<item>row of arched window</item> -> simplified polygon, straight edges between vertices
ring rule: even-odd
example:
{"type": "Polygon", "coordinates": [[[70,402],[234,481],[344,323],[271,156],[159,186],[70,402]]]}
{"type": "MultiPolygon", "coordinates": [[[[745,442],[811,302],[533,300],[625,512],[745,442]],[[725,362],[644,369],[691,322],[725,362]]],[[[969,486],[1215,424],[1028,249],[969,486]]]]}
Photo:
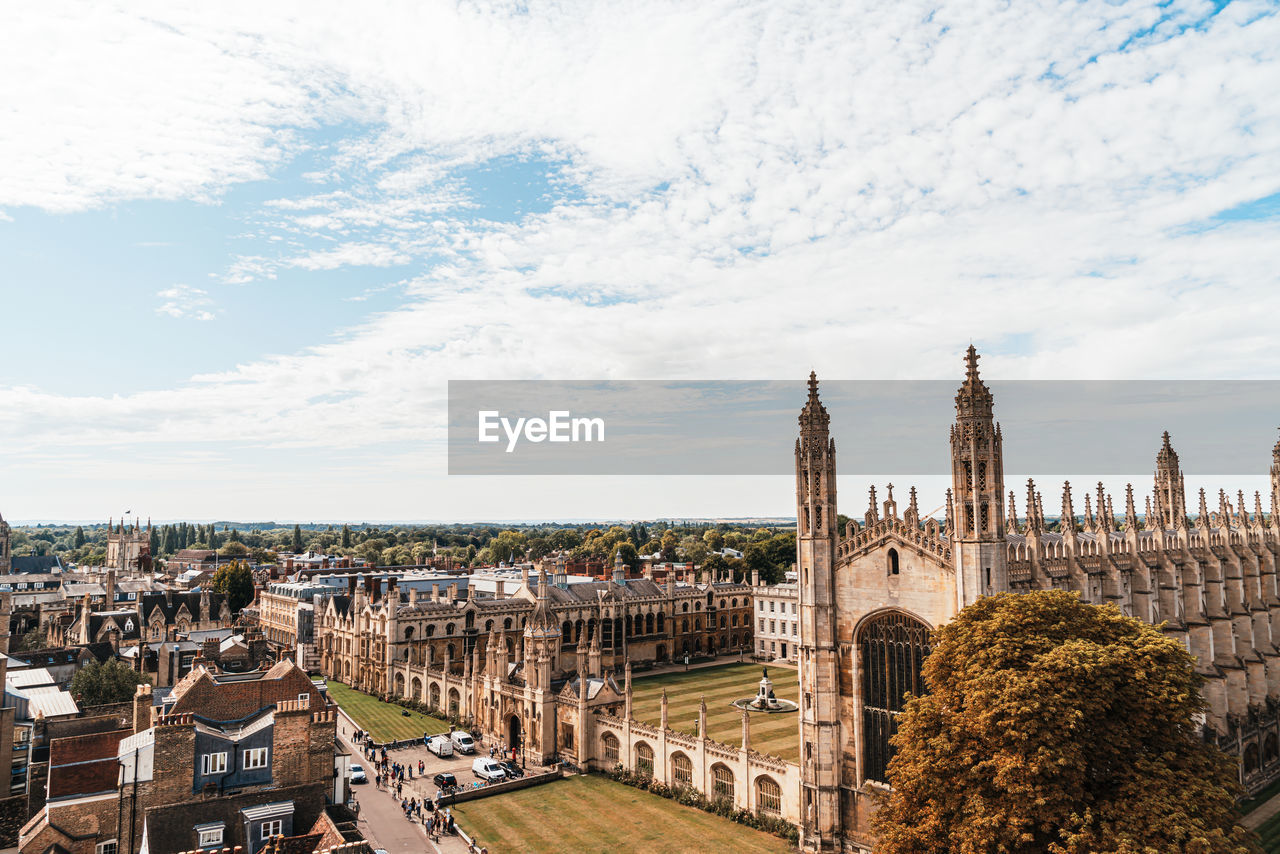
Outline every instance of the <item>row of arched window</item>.
{"type": "MultiPolygon", "coordinates": [[[[769,775],[761,775],[756,778],[755,787],[757,811],[772,815],[782,815],[782,791],[780,785],[769,775]]],[[[709,794],[714,799],[733,800],[735,796],[736,780],[733,772],[727,765],[717,762],[711,768],[712,790],[709,794]]],[[[675,787],[693,786],[693,765],[691,759],[681,751],[672,754],[670,779],[675,787]]],[[[636,744],[635,771],[650,777],[654,776],[655,760],[653,749],[645,741],[636,744]]],[[[620,762],[620,742],[614,733],[606,732],[601,739],[603,759],[611,766],[620,762]]]]}

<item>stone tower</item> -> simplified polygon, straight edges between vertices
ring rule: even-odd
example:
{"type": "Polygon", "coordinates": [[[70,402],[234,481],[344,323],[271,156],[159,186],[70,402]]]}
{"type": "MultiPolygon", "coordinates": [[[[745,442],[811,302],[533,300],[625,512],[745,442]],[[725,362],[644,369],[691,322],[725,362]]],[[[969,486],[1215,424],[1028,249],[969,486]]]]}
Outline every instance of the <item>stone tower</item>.
{"type": "MultiPolygon", "coordinates": [[[[1280,510],[1280,441],[1277,442],[1273,449],[1273,462],[1270,470],[1271,502],[1272,526],[1276,525],[1280,518],[1276,515],[1280,510]]],[[[7,527],[0,527],[0,535],[7,535],[7,529],[7,527]]],[[[5,556],[7,559],[7,536],[4,542],[6,550],[5,556]]]]}
{"type": "MultiPolygon", "coordinates": [[[[1154,480],[1155,514],[1158,519],[1147,523],[1160,530],[1176,530],[1186,525],[1185,491],[1178,455],[1171,445],[1169,432],[1165,431],[1162,437],[1162,446],[1158,453],[1154,480]]],[[[1275,478],[1273,465],[1273,484],[1275,478]]]]}
{"type": "Polygon", "coordinates": [[[521,728],[525,741],[525,746],[538,763],[548,764],[555,753],[556,694],[552,689],[552,673],[556,670],[561,640],[561,632],[549,606],[547,574],[544,567],[538,569],[537,596],[535,608],[526,625],[524,636],[526,655],[524,665],[526,706],[530,711],[521,728]]]}
{"type": "Polygon", "coordinates": [[[1001,431],[993,416],[993,396],[979,377],[977,351],[971,344],[966,353],[966,377],[955,398],[956,420],[950,432],[954,505],[953,558],[956,564],[957,604],[961,609],[980,597],[1008,590],[1007,553],[1003,499],[1003,468],[1001,431]]]}
{"type": "Polygon", "coordinates": [[[802,749],[801,842],[805,850],[837,851],[841,832],[839,788],[841,747],[838,657],[836,644],[835,579],[834,567],[837,537],[836,470],[834,441],[829,436],[829,415],[819,399],[816,374],[810,373],[808,399],[799,417],[800,434],[795,447],[797,495],[797,561],[800,617],[799,680],[802,694],[799,726],[802,749]]]}

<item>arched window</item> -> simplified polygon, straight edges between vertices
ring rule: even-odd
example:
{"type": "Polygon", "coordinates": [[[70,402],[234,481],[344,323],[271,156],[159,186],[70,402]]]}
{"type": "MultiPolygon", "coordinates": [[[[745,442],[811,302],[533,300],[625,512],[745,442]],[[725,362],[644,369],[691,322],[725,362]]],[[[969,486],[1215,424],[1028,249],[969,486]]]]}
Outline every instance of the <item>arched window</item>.
{"type": "Polygon", "coordinates": [[[412,640],[414,633],[414,626],[406,626],[404,632],[404,640],[408,641],[412,640]]]}
{"type": "Polygon", "coordinates": [[[647,634],[653,634],[655,630],[655,617],[653,613],[648,613],[645,618],[645,630],[647,634]]]}
{"type": "Polygon", "coordinates": [[[887,766],[894,753],[889,740],[896,731],[898,714],[903,710],[905,694],[919,695],[925,691],[921,673],[924,660],[929,651],[929,630],[923,623],[901,612],[890,612],[871,618],[859,631],[863,709],[864,768],[867,778],[887,783],[887,766]]]}
{"type": "Polygon", "coordinates": [[[602,737],[602,751],[604,759],[610,766],[618,764],[619,758],[619,742],[616,736],[607,731],[602,737]]]}
{"type": "Polygon", "coordinates": [[[717,763],[712,768],[713,783],[712,790],[713,799],[725,799],[730,801],[734,800],[734,777],[732,772],[725,764],[717,763]]]}
{"type": "Polygon", "coordinates": [[[561,630],[562,642],[567,644],[572,642],[572,622],[566,621],[562,625],[561,630]]]}
{"type": "Polygon", "coordinates": [[[1244,770],[1245,774],[1250,774],[1258,770],[1259,766],[1259,752],[1256,744],[1250,744],[1245,748],[1243,758],[1244,770]]]}
{"type": "Polygon", "coordinates": [[[635,770],[640,774],[647,777],[652,777],[654,773],[654,754],[652,749],[647,743],[641,742],[636,746],[636,759],[635,770]]]}
{"type": "Polygon", "coordinates": [[[428,625],[426,628],[425,633],[427,637],[432,637],[435,633],[435,625],[428,625]]]}
{"type": "Polygon", "coordinates": [[[887,571],[889,575],[899,575],[899,556],[896,549],[890,548],[887,553],[887,571]]]}
{"type": "Polygon", "coordinates": [[[781,816],[781,807],[782,793],[780,785],[770,777],[765,774],[756,779],[756,801],[758,811],[768,815],[781,816]]]}
{"type": "Polygon", "coordinates": [[[738,602],[737,598],[733,598],[731,601],[731,607],[736,608],[738,607],[738,602]]]}
{"type": "Polygon", "coordinates": [[[491,619],[486,621],[485,626],[485,632],[488,633],[492,632],[494,625],[494,621],[491,619]]]}
{"type": "Polygon", "coordinates": [[[1280,745],[1277,741],[1277,737],[1275,733],[1270,733],[1265,737],[1263,748],[1263,764],[1269,764],[1280,757],[1280,745]]]}
{"type": "Polygon", "coordinates": [[[454,634],[455,626],[452,622],[445,625],[445,633],[447,636],[451,636],[454,634]]]}
{"type": "Polygon", "coordinates": [[[662,613],[658,613],[656,620],[656,629],[658,633],[665,633],[665,615],[662,613]]]}
{"type": "Polygon", "coordinates": [[[683,619],[681,625],[681,629],[682,633],[687,633],[689,630],[689,622],[687,619],[683,619]]]}
{"type": "Polygon", "coordinates": [[[671,775],[673,786],[679,787],[692,785],[693,779],[693,768],[691,760],[683,753],[678,752],[672,755],[671,764],[671,775]]]}
{"type": "Polygon", "coordinates": [[[689,604],[688,602],[684,602],[683,604],[682,602],[682,612],[688,613],[689,609],[689,604]]]}
{"type": "Polygon", "coordinates": [[[504,630],[510,630],[512,627],[512,621],[510,617],[504,618],[503,624],[504,630]]]}

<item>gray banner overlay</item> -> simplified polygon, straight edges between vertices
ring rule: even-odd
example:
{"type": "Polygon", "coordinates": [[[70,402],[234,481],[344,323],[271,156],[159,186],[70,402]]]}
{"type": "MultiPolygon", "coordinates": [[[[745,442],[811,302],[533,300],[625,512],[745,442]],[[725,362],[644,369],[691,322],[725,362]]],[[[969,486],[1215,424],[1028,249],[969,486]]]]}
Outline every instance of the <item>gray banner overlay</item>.
{"type": "MultiPolygon", "coordinates": [[[[798,414],[807,396],[806,381],[802,378],[784,381],[449,381],[449,473],[457,475],[791,475],[798,414]]],[[[1131,475],[1152,470],[1163,431],[1168,430],[1185,473],[1193,475],[1266,475],[1280,424],[1280,381],[985,381],[995,398],[995,415],[1003,430],[1005,472],[1107,475],[1131,475]]],[[[953,420],[957,381],[821,381],[820,396],[829,412],[841,475],[949,475],[949,427],[953,420]]]]}

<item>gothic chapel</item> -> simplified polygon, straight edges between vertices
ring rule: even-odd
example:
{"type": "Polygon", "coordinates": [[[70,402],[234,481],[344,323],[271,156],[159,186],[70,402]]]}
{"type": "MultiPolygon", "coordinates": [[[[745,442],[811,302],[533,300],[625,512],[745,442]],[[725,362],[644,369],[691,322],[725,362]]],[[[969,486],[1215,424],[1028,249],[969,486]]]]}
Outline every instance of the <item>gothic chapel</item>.
{"type": "Polygon", "coordinates": [[[885,786],[893,733],[904,693],[921,691],[920,675],[932,631],[982,595],[1055,588],[1075,591],[1092,604],[1113,603],[1125,613],[1164,627],[1197,658],[1209,709],[1205,735],[1239,760],[1241,782],[1253,793],[1280,776],[1280,589],[1276,579],[1280,551],[1280,442],[1272,451],[1270,516],[1264,515],[1259,493],[1250,514],[1241,491],[1233,502],[1223,490],[1212,512],[1201,489],[1197,515],[1188,516],[1179,459],[1166,432],[1157,454],[1153,496],[1139,517],[1131,487],[1126,487],[1122,517],[1116,517],[1112,500],[1099,483],[1095,503],[1085,493],[1083,518],[1076,515],[1070,483],[1064,484],[1060,516],[1047,520],[1036,484],[1028,480],[1025,521],[1017,518],[1014,493],[1005,496],[1001,427],[994,419],[993,396],[979,376],[977,351],[970,345],[950,436],[952,478],[943,522],[920,516],[914,487],[901,510],[890,485],[882,502],[873,487],[864,517],[837,531],[835,445],[813,373],[795,448],[797,499],[797,564],[801,618],[800,672],[801,836],[805,850],[870,851],[871,793],[885,786]]]}

